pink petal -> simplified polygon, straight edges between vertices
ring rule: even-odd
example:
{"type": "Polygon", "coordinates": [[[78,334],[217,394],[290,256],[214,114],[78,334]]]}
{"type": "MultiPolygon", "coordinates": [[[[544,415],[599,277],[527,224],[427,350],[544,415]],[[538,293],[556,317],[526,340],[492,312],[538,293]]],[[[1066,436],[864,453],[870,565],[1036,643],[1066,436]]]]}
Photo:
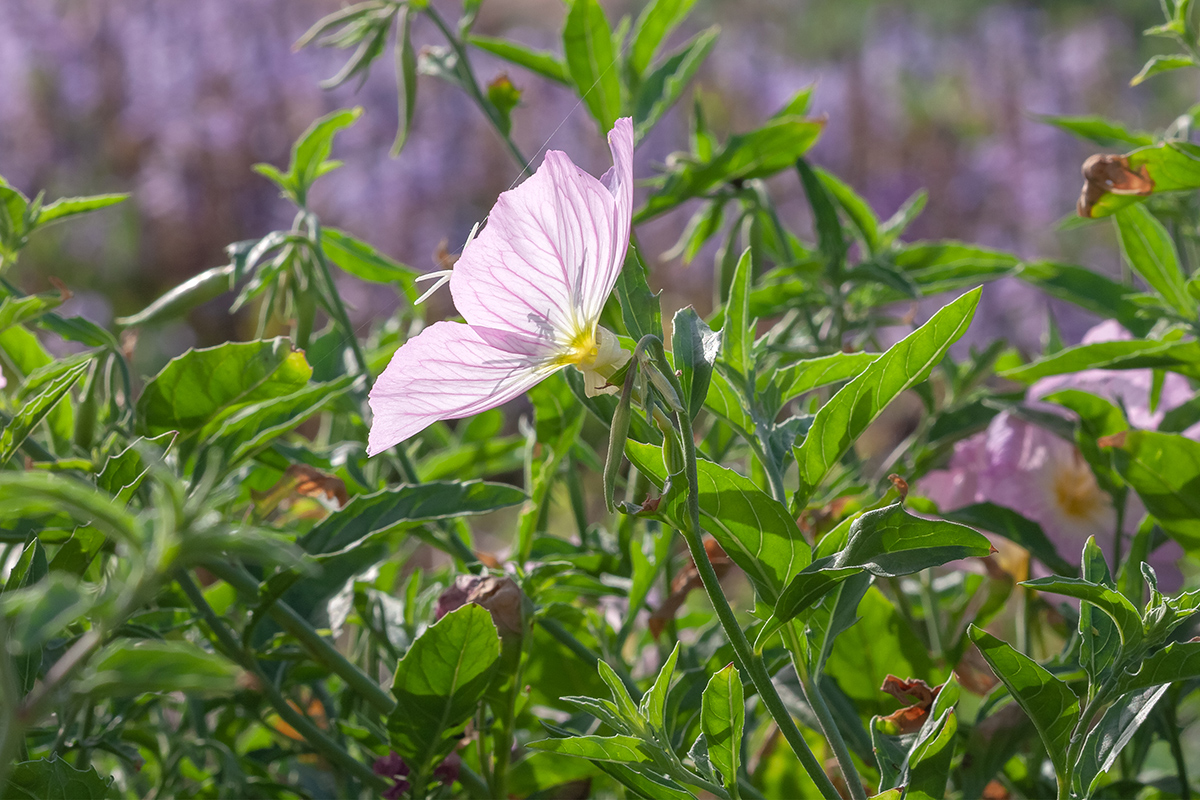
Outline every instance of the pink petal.
{"type": "Polygon", "coordinates": [[[403,441],[438,420],[461,418],[496,407],[521,394],[560,367],[547,363],[553,354],[534,340],[507,332],[473,328],[462,323],[437,322],[404,344],[396,353],[371,390],[369,400],[373,416],[368,442],[368,455],[374,455],[403,441]]]}
{"type": "Polygon", "coordinates": [[[615,164],[602,182],[576,167],[564,153],[550,150],[536,173],[516,188],[500,195],[483,231],[467,246],[454,268],[450,283],[456,308],[471,325],[518,332],[566,346],[570,336],[594,325],[620,271],[628,245],[632,208],[632,126],[629,119],[618,120],[609,138],[615,164]]]}

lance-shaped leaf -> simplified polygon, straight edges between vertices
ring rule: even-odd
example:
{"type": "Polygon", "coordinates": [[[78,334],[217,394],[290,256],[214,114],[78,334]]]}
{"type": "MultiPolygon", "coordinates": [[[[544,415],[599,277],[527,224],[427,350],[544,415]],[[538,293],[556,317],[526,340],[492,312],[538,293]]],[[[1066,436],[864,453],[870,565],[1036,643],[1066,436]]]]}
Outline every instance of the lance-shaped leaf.
{"type": "Polygon", "coordinates": [[[752,249],[747,247],[738,262],[731,285],[731,291],[728,303],[728,311],[722,331],[724,339],[724,360],[730,367],[744,378],[748,378],[753,365],[752,352],[755,337],[755,333],[749,313],[749,297],[753,268],[752,249]]]}
{"type": "Polygon", "coordinates": [[[430,768],[453,751],[462,729],[474,714],[487,689],[500,654],[500,639],[489,612],[473,602],[450,612],[416,639],[397,667],[392,690],[398,704],[387,720],[391,743],[417,776],[428,775],[430,768]]]}
{"type": "Polygon", "coordinates": [[[633,114],[635,126],[635,138],[639,139],[646,134],[679,99],[715,45],[720,30],[719,26],[713,26],[696,35],[649,74],[641,83],[633,101],[633,114]]]}
{"type": "Polygon", "coordinates": [[[325,555],[346,551],[367,544],[372,538],[400,527],[459,516],[484,513],[524,502],[526,495],[521,491],[507,484],[476,482],[434,482],[404,486],[354,498],[342,509],[330,515],[299,540],[300,547],[312,555],[325,555]]]}
{"type": "Polygon", "coordinates": [[[950,347],[968,328],[980,295],[980,290],[976,289],[955,300],[940,310],[924,325],[889,349],[846,385],[817,413],[804,443],[796,452],[800,475],[799,498],[806,502],[818,484],[894,397],[924,380],[950,347]]]}
{"type": "Polygon", "coordinates": [[[24,442],[32,431],[70,391],[76,382],[87,372],[88,363],[81,363],[60,376],[41,392],[30,399],[20,408],[0,433],[0,466],[7,462],[24,442]]]}
{"type": "Polygon", "coordinates": [[[969,635],[991,668],[1035,725],[1059,777],[1066,774],[1066,755],[1071,736],[1079,720],[1080,712],[1079,699],[1067,685],[1027,656],[975,626],[970,625],[969,635]]]}
{"type": "MultiPolygon", "coordinates": [[[[1081,603],[1078,626],[1081,641],[1079,660],[1094,685],[1098,685],[1112,670],[1114,660],[1122,643],[1121,633],[1112,617],[1089,602],[1081,603]]],[[[1082,577],[1086,580],[1109,588],[1113,586],[1106,559],[1092,536],[1088,538],[1082,558],[1082,577]]],[[[1142,630],[1139,619],[1139,634],[1142,630]]]]}
{"type": "Polygon", "coordinates": [[[724,786],[733,792],[737,782],[745,713],[743,685],[737,670],[732,663],[713,675],[702,695],[701,726],[708,749],[708,757],[711,765],[720,771],[724,786]]]}
{"type": "Polygon", "coordinates": [[[1121,684],[1121,690],[1125,692],[1136,691],[1172,682],[1194,679],[1200,677],[1200,642],[1189,641],[1173,643],[1156,652],[1144,660],[1140,669],[1135,675],[1126,675],[1121,684]]]}
{"type": "Polygon", "coordinates": [[[1152,321],[1137,317],[1140,306],[1132,299],[1139,291],[1086,268],[1069,264],[1044,261],[1021,264],[1017,277],[1038,287],[1055,298],[1073,303],[1102,317],[1115,319],[1136,336],[1144,336],[1152,326],[1152,321]]]}
{"type": "Polygon", "coordinates": [[[1200,444],[1181,435],[1132,430],[1103,440],[1100,444],[1114,447],[1114,463],[1121,475],[1137,492],[1150,514],[1158,520],[1164,531],[1191,552],[1200,547],[1200,444]]]}
{"type": "Polygon", "coordinates": [[[771,378],[782,387],[782,402],[787,401],[819,387],[856,377],[878,358],[880,354],[862,352],[848,353],[841,352],[823,356],[801,360],[771,378]]]}
{"type": "Polygon", "coordinates": [[[566,65],[552,53],[534,50],[518,43],[507,40],[472,34],[466,40],[471,44],[509,62],[525,68],[563,85],[571,85],[566,65]]]}
{"type": "Polygon", "coordinates": [[[633,27],[632,40],[627,62],[630,70],[634,75],[640,76],[650,64],[663,39],[687,16],[696,0],[652,0],[639,15],[633,27]]]}
{"type": "Polygon", "coordinates": [[[269,164],[256,164],[253,169],[275,183],[285,195],[301,207],[306,204],[308,190],[316,179],[340,166],[340,161],[328,160],[335,135],[341,130],[353,124],[362,115],[362,107],[334,111],[314,121],[293,146],[289,168],[286,174],[269,164]]]}
{"type": "Polygon", "coordinates": [[[1154,688],[1148,688],[1123,696],[1109,708],[1099,722],[1088,732],[1073,775],[1075,794],[1088,798],[1099,788],[1102,774],[1112,768],[1121,752],[1153,711],[1156,704],[1170,686],[1165,684],[1154,688]]]}
{"type": "Polygon", "coordinates": [[[1196,302],[1185,289],[1184,276],[1174,244],[1169,232],[1142,203],[1120,210],[1115,216],[1122,253],[1129,265],[1174,308],[1183,316],[1195,316],[1196,302]]]}
{"type": "Polygon", "coordinates": [[[652,687],[642,698],[639,704],[640,715],[654,728],[665,731],[665,714],[666,700],[675,671],[681,645],[677,643],[671,654],[664,663],[652,687]]]}
{"type": "Polygon", "coordinates": [[[641,740],[633,736],[619,735],[605,737],[593,735],[541,740],[529,743],[528,748],[599,761],[622,763],[647,763],[652,760],[641,740]]]}
{"type": "Polygon", "coordinates": [[[1124,647],[1127,652],[1137,647],[1143,639],[1141,615],[1129,600],[1113,589],[1079,578],[1057,577],[1049,577],[1022,582],[1022,585],[1042,591],[1061,594],[1089,602],[1111,617],[1116,624],[1124,647]]]}
{"type": "MultiPolygon", "coordinates": [[[[811,552],[795,521],[785,507],[757,487],[751,480],[717,464],[701,459],[698,463],[699,502],[705,530],[711,533],[728,555],[746,574],[765,601],[774,604],[780,591],[793,576],[811,562],[811,552]]],[[[638,469],[661,487],[667,478],[660,448],[629,441],[625,452],[638,469]]],[[[658,510],[677,528],[686,526],[685,492],[671,492],[658,510]]]]}
{"type": "Polygon", "coordinates": [[[1124,340],[1086,344],[1070,347],[1026,365],[1002,372],[1001,377],[1024,382],[1032,382],[1044,377],[1081,371],[1087,369],[1163,369],[1194,377],[1200,375],[1200,343],[1192,341],[1178,342],[1167,342],[1156,340],[1124,340]]]}
{"type": "Polygon", "coordinates": [[[602,130],[607,131],[612,128],[620,109],[620,89],[619,70],[614,63],[618,55],[614,52],[612,33],[601,5],[595,0],[572,0],[563,32],[564,50],[569,74],[579,94],[602,130]]]}
{"type": "Polygon", "coordinates": [[[928,520],[907,513],[900,502],[862,514],[851,523],[846,547],[836,554],[814,563],[796,575],[781,594],[772,620],[762,632],[772,631],[817,602],[843,580],[862,570],[885,578],[905,575],[962,558],[987,556],[993,551],[986,537],[966,526],[941,520],[928,520]]]}
{"type": "Polygon", "coordinates": [[[286,338],[248,342],[232,342],[205,349],[191,350],[174,359],[146,385],[137,407],[141,428],[153,436],[172,430],[184,432],[198,429],[218,418],[251,403],[284,396],[300,390],[308,382],[312,372],[302,352],[294,350],[286,338]]]}

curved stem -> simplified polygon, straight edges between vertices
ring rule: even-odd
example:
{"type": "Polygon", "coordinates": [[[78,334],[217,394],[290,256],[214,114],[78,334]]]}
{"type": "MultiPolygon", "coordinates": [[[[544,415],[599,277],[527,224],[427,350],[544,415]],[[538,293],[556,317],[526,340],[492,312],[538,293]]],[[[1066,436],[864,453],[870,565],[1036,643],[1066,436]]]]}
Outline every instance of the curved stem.
{"type": "Polygon", "coordinates": [[[175,579],[216,638],[219,647],[226,656],[255,676],[261,690],[282,719],[299,733],[318,752],[332,762],[337,764],[366,784],[378,790],[388,789],[391,785],[365,764],[352,756],[307,717],[292,706],[262,670],[254,654],[248,651],[213,610],[189,574],[182,572],[175,579]]]}
{"type": "MultiPolygon", "coordinates": [[[[314,659],[340,677],[360,696],[380,714],[387,716],[397,704],[380,686],[343,655],[312,627],[310,623],[284,602],[275,599],[267,610],[270,616],[288,633],[300,641],[314,659]]],[[[258,601],[259,582],[243,568],[230,563],[213,560],[204,564],[205,568],[229,584],[244,598],[251,601],[258,601]]]]}
{"type": "Polygon", "coordinates": [[[438,28],[454,51],[457,58],[459,77],[464,88],[488,119],[508,150],[522,170],[522,174],[532,174],[528,160],[524,157],[511,138],[503,129],[501,122],[494,108],[483,95],[473,71],[466,51],[461,41],[447,25],[441,16],[431,4],[422,9],[438,28]]]}
{"type": "MultiPolygon", "coordinates": [[[[699,499],[696,451],[690,416],[686,413],[676,414],[684,449],[685,469],[688,486],[686,528],[681,530],[706,591],[742,668],[748,673],[761,699],[811,779],[825,800],[840,800],[839,794],[806,742],[779,695],[761,658],[756,656],[721,588],[716,574],[702,542],[702,532],[699,519],[699,499]]],[[[660,340],[651,349],[658,367],[679,397],[686,397],[665,355],[660,340]]]]}
{"type": "Polygon", "coordinates": [[[330,268],[321,243],[321,225],[315,215],[307,212],[306,219],[310,234],[311,250],[315,255],[321,278],[325,284],[328,295],[337,323],[343,330],[346,339],[349,343],[360,373],[369,381],[370,376],[368,366],[346,308],[334,282],[330,268]]]}

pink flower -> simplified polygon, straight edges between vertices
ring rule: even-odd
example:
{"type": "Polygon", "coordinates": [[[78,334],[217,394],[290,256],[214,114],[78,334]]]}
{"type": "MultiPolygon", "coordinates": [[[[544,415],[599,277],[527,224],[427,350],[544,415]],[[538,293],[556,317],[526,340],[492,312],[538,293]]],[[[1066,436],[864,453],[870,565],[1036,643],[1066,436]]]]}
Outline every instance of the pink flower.
{"type": "Polygon", "coordinates": [[[589,395],[607,391],[607,379],[630,358],[615,336],[597,323],[623,265],[631,229],[633,132],[630,118],[618,119],[608,138],[615,165],[599,180],[577,168],[563,152],[549,151],[537,173],[516,188],[500,195],[482,232],[464,250],[450,276],[450,289],[457,309],[467,323],[437,322],[400,347],[369,393],[373,418],[367,449],[371,456],[402,442],[434,422],[473,415],[509,401],[568,364],[582,370],[589,395]]]}
{"type": "MultiPolygon", "coordinates": [[[[920,481],[919,490],[946,511],[979,502],[990,502],[1007,507],[1038,523],[1065,559],[1078,564],[1087,537],[1094,536],[1102,549],[1111,555],[1117,526],[1116,512],[1110,496],[1100,488],[1092,471],[1074,444],[1006,412],[997,415],[985,431],[957,443],[948,469],[932,471],[920,481]]],[[[1133,428],[1156,428],[1166,411],[1190,399],[1193,393],[1183,376],[1167,374],[1158,408],[1153,413],[1148,406],[1153,375],[1150,370],[1094,370],[1042,379],[1029,388],[1029,398],[1036,399],[1066,388],[1087,391],[1124,407],[1133,428]]],[[[1183,553],[1178,543],[1168,542],[1154,552],[1148,560],[1159,575],[1161,589],[1171,592],[1183,583],[1176,563],[1183,553]]],[[[1132,338],[1118,323],[1109,321],[1092,328],[1084,338],[1084,343],[1132,338]]],[[[1126,502],[1123,531],[1131,535],[1146,512],[1139,499],[1131,491],[1126,502]]],[[[1033,403],[1044,411],[1067,414],[1061,407],[1046,403],[1033,403]]]]}

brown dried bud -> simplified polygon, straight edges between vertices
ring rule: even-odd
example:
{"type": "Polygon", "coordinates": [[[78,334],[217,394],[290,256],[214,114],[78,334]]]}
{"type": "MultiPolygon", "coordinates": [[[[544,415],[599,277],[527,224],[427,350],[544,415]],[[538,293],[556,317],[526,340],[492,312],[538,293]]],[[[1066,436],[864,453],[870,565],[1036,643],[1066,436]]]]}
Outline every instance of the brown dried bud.
{"type": "Polygon", "coordinates": [[[1080,217],[1090,218],[1095,205],[1108,193],[1120,195],[1147,196],[1153,192],[1155,183],[1149,176],[1147,167],[1144,163],[1137,172],[1132,169],[1128,156],[1097,154],[1088,158],[1081,167],[1085,182],[1077,206],[1077,211],[1080,217]]]}
{"type": "Polygon", "coordinates": [[[435,616],[439,620],[448,613],[468,603],[474,603],[488,610],[502,638],[523,635],[523,594],[515,582],[508,577],[467,575],[459,575],[452,586],[445,590],[438,599],[435,609],[435,616]]]}

